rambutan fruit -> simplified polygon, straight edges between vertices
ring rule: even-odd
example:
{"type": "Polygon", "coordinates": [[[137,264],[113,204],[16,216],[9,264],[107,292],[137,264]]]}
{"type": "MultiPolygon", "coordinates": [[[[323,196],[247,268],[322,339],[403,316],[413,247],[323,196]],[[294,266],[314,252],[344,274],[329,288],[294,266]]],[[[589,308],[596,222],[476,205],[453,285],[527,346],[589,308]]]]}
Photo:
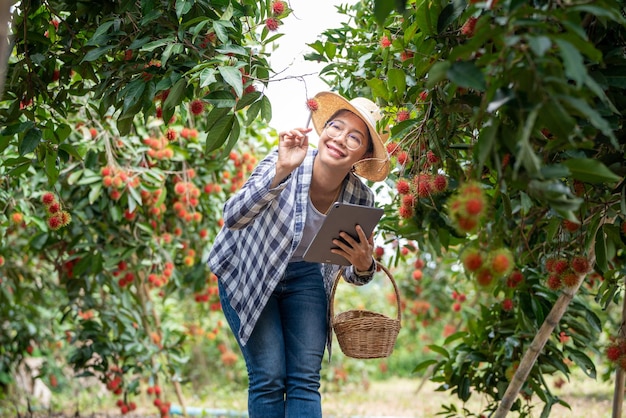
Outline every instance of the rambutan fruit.
{"type": "Polygon", "coordinates": [[[402,205],[398,209],[400,217],[404,219],[410,219],[413,215],[413,208],[411,207],[406,206],[402,205]]]}
{"type": "Polygon", "coordinates": [[[482,268],[477,271],[476,276],[476,280],[478,284],[482,287],[489,287],[494,281],[494,277],[490,269],[484,268],[482,268]]]}
{"type": "Polygon", "coordinates": [[[396,184],[396,190],[401,194],[408,194],[411,190],[411,186],[410,186],[408,181],[404,180],[399,180],[396,184]]]}
{"type": "Polygon", "coordinates": [[[437,174],[434,178],[432,182],[433,187],[436,192],[442,192],[446,190],[448,186],[448,180],[446,176],[442,174],[437,174]]]}
{"type": "Polygon", "coordinates": [[[617,361],[623,354],[618,344],[612,344],[607,347],[606,352],[607,359],[612,362],[617,362],[617,361]]]}
{"type": "Polygon", "coordinates": [[[416,200],[415,196],[411,194],[407,194],[402,197],[402,206],[410,207],[414,207],[416,202],[416,200]]]}
{"type": "Polygon", "coordinates": [[[484,258],[480,250],[476,249],[469,249],[464,251],[461,259],[464,267],[466,271],[471,272],[475,272],[479,270],[483,265],[484,258]]]}
{"type": "Polygon", "coordinates": [[[458,216],[456,220],[457,227],[461,232],[470,233],[475,231],[478,225],[478,221],[476,219],[472,217],[468,217],[458,216]]]}
{"type": "Polygon", "coordinates": [[[589,260],[586,257],[582,256],[575,256],[571,261],[570,266],[571,264],[571,267],[576,273],[585,274],[589,272],[591,268],[589,260]]]}
{"type": "Polygon", "coordinates": [[[482,199],[478,197],[471,197],[466,200],[464,206],[465,211],[470,215],[476,216],[482,213],[484,207],[484,203],[482,199]]]}
{"type": "Polygon", "coordinates": [[[557,259],[554,264],[554,273],[559,274],[563,274],[567,271],[569,267],[569,263],[566,259],[560,258],[562,259],[557,259]]]}
{"type": "Polygon", "coordinates": [[[506,283],[507,287],[511,288],[515,288],[519,286],[524,280],[524,277],[522,273],[518,270],[514,270],[509,276],[506,283]]]}
{"type": "Polygon", "coordinates": [[[565,287],[572,288],[578,286],[581,280],[582,279],[580,275],[576,274],[577,273],[569,272],[571,273],[564,274],[562,277],[562,282],[565,287]]]}
{"type": "Polygon", "coordinates": [[[552,290],[559,290],[563,285],[560,275],[553,274],[548,277],[547,284],[548,288],[552,290]]]}
{"type": "Polygon", "coordinates": [[[317,111],[319,107],[319,105],[316,99],[312,98],[311,98],[306,101],[306,106],[309,111],[317,111]]]}
{"type": "Polygon", "coordinates": [[[492,251],[489,256],[489,266],[494,274],[498,276],[502,276],[507,275],[512,271],[514,267],[514,263],[512,254],[510,250],[506,248],[502,248],[497,250],[492,251]]]}
{"type": "Polygon", "coordinates": [[[55,202],[56,200],[56,198],[54,194],[50,192],[45,192],[47,193],[44,193],[41,199],[42,203],[47,206],[55,202]]]}

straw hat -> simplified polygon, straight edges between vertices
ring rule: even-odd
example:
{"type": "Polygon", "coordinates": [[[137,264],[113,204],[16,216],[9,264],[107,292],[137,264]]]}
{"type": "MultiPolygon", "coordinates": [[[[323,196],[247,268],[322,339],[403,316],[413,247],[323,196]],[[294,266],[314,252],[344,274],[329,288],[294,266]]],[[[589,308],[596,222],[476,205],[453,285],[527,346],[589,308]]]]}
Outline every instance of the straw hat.
{"type": "Polygon", "coordinates": [[[320,92],[314,97],[315,103],[313,106],[308,106],[311,110],[311,119],[318,135],[321,135],[326,123],[337,111],[344,109],[348,110],[361,118],[367,125],[373,145],[373,156],[365,158],[355,163],[354,170],[356,174],[372,181],[380,181],[385,179],[389,172],[389,156],[384,143],[388,139],[388,134],[381,135],[377,129],[377,123],[382,117],[379,107],[375,103],[368,99],[360,97],[353,99],[349,101],[341,96],[333,92],[320,92]]]}

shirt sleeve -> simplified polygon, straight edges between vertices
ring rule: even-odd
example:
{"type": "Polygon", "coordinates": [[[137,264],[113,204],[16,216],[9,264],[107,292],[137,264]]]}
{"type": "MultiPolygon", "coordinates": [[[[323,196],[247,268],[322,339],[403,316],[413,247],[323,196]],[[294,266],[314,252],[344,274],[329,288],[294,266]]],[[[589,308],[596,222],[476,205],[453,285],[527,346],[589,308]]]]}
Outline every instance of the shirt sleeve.
{"type": "Polygon", "coordinates": [[[224,206],[224,223],[227,228],[236,230],[244,228],[252,222],[263,210],[267,205],[278,197],[291,179],[291,175],[287,176],[276,188],[270,188],[271,184],[276,172],[277,150],[274,150],[259,163],[241,189],[228,200],[224,206]]]}

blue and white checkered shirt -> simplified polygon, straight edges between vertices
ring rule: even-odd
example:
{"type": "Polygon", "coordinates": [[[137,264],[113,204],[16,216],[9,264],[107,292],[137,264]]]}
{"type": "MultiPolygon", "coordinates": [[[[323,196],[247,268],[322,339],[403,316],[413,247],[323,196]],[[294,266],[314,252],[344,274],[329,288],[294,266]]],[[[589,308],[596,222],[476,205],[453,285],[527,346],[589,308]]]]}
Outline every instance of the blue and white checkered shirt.
{"type": "MultiPolygon", "coordinates": [[[[302,237],[304,227],[314,159],[317,154],[317,149],[310,149],[302,164],[297,168],[276,188],[270,189],[279,152],[275,149],[258,164],[242,188],[224,204],[224,226],[218,234],[209,255],[208,266],[224,285],[232,306],[239,315],[240,322],[239,339],[245,345],[262,311],[276,286],[282,277],[290,260],[302,237]]],[[[344,179],[343,192],[338,201],[369,206],[374,206],[374,192],[352,173],[344,179]]],[[[341,266],[322,263],[325,290],[329,299],[334,279],[341,266]]],[[[372,276],[360,277],[355,275],[352,266],[344,267],[344,278],[350,283],[361,285],[370,281],[372,276]]]]}

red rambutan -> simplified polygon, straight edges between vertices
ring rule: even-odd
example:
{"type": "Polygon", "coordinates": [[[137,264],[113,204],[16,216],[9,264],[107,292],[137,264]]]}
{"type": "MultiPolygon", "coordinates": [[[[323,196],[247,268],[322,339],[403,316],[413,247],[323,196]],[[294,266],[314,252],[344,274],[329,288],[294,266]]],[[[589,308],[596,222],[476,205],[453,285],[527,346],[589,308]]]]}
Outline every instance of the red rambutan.
{"type": "Polygon", "coordinates": [[[404,195],[408,194],[410,191],[410,187],[409,183],[405,180],[399,180],[396,184],[396,190],[397,190],[399,194],[404,195]]]}
{"type": "Polygon", "coordinates": [[[585,274],[589,272],[590,270],[590,263],[588,259],[586,257],[582,256],[575,256],[571,261],[571,267],[576,273],[585,274]]]}

